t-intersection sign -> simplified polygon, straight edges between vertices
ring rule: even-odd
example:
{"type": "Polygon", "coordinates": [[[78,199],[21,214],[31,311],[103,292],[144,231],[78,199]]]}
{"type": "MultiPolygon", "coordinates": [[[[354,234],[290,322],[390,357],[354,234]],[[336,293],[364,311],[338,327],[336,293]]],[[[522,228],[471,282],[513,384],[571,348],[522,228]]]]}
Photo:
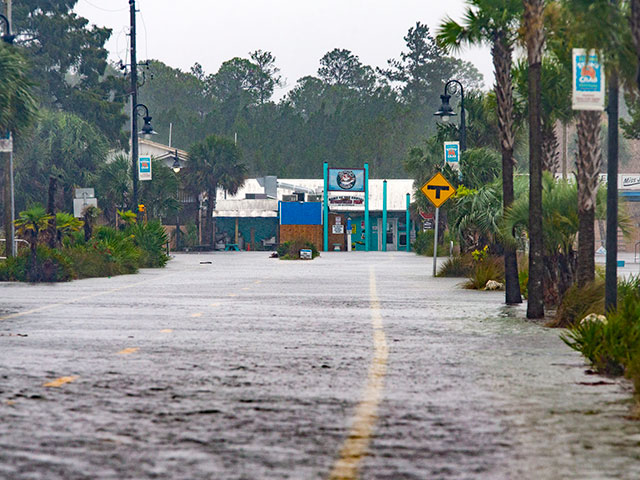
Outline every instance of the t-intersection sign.
{"type": "Polygon", "coordinates": [[[437,209],[444,204],[456,191],[455,189],[439,171],[435,176],[424,185],[421,189],[423,193],[431,202],[437,209]]]}

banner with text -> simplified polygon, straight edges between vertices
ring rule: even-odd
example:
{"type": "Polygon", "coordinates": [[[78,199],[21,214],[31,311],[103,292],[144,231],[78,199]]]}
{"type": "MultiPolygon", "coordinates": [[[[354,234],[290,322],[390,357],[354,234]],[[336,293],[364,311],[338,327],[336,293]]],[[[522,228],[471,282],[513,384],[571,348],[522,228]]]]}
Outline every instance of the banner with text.
{"type": "Polygon", "coordinates": [[[455,141],[456,142],[444,142],[444,150],[445,164],[448,165],[454,169],[459,170],[460,153],[460,149],[459,142],[455,141]]]}
{"type": "Polygon", "coordinates": [[[605,98],[605,82],[604,67],[600,61],[599,56],[593,49],[588,52],[584,49],[572,49],[573,67],[573,84],[572,107],[575,110],[588,110],[603,111],[605,98]]]}
{"type": "Polygon", "coordinates": [[[139,180],[142,181],[148,180],[152,180],[152,166],[151,157],[147,156],[140,156],[138,163],[138,170],[139,180]]]}

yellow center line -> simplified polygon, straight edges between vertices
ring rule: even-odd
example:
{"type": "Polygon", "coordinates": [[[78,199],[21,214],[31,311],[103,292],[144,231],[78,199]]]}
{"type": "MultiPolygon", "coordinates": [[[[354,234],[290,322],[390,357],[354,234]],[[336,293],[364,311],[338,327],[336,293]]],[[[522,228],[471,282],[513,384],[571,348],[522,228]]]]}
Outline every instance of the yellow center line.
{"type": "Polygon", "coordinates": [[[172,333],[173,331],[173,329],[163,329],[159,331],[162,333],[172,333]]]}
{"type": "Polygon", "coordinates": [[[249,287],[245,287],[241,289],[244,291],[247,291],[251,289],[249,287]]]}
{"type": "Polygon", "coordinates": [[[159,280],[175,274],[176,273],[172,273],[151,279],[146,279],[142,281],[130,284],[120,287],[79,297],[62,302],[50,304],[32,309],[7,315],[0,317],[0,321],[6,320],[47,310],[57,307],[79,302],[83,300],[94,298],[100,296],[105,295],[144,284],[154,280],[159,280]]]}
{"type": "Polygon", "coordinates": [[[59,387],[65,384],[70,383],[74,381],[80,377],[77,376],[64,376],[43,384],[44,387],[59,387]]]}
{"type": "Polygon", "coordinates": [[[210,307],[216,307],[220,306],[220,303],[212,303],[211,302],[210,307]]]}
{"type": "Polygon", "coordinates": [[[121,355],[129,355],[134,353],[138,351],[139,349],[139,347],[131,347],[122,350],[118,352],[117,353],[121,355]]]}
{"type": "Polygon", "coordinates": [[[257,280],[253,283],[258,284],[262,283],[262,281],[261,280],[257,280]]]}
{"type": "Polygon", "coordinates": [[[379,405],[383,398],[384,384],[384,379],[387,370],[388,352],[388,347],[384,331],[379,299],[377,295],[375,274],[373,268],[370,268],[370,305],[373,336],[374,355],[368,372],[367,383],[364,389],[361,401],[356,408],[349,434],[342,446],[338,460],[334,464],[328,480],[355,480],[358,475],[358,471],[361,461],[366,454],[376,424],[379,405]]]}
{"type": "Polygon", "coordinates": [[[232,293],[227,295],[230,297],[236,297],[239,295],[232,293]]]}
{"type": "Polygon", "coordinates": [[[200,317],[204,314],[201,312],[197,312],[199,313],[195,313],[191,314],[192,319],[193,318],[198,317],[200,317]]]}

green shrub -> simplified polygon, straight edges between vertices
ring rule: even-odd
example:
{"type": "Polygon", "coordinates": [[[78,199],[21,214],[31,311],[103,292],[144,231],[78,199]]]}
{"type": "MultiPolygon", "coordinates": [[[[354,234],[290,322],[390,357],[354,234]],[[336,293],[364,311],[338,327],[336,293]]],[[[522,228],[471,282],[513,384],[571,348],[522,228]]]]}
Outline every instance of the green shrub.
{"type": "Polygon", "coordinates": [[[299,253],[301,249],[310,249],[312,252],[312,258],[319,256],[319,252],[314,244],[306,239],[302,238],[285,242],[277,247],[278,258],[285,260],[296,260],[301,258],[299,253]]]}
{"type": "Polygon", "coordinates": [[[133,223],[124,230],[125,234],[133,236],[134,243],[143,251],[140,260],[140,267],[145,268],[150,268],[163,267],[170,258],[166,255],[166,246],[168,238],[160,221],[151,221],[147,223],[133,223]]]}
{"type": "Polygon", "coordinates": [[[604,314],[604,280],[596,278],[596,280],[580,288],[575,283],[566,291],[564,296],[554,318],[547,326],[553,327],[568,328],[575,326],[582,318],[591,313],[600,314],[604,314]]]}
{"type": "MultiPolygon", "coordinates": [[[[434,230],[426,230],[428,231],[418,232],[416,239],[413,245],[413,248],[417,254],[425,256],[433,256],[434,244],[433,246],[434,230]]],[[[448,256],[450,252],[449,249],[450,235],[446,232],[445,232],[443,244],[438,245],[438,256],[443,257],[448,256]]]]}
{"type": "Polygon", "coordinates": [[[522,296],[526,299],[528,299],[528,291],[529,269],[528,261],[527,257],[518,258],[518,277],[520,289],[522,296]]]}
{"type": "Polygon", "coordinates": [[[504,266],[502,257],[487,257],[480,261],[476,262],[473,268],[472,277],[462,286],[467,289],[476,289],[480,290],[485,288],[487,282],[491,280],[496,281],[500,283],[504,283],[504,266]]]}
{"type": "Polygon", "coordinates": [[[473,274],[474,268],[472,257],[468,254],[463,255],[456,255],[446,258],[439,270],[437,274],[438,277],[468,277],[473,274]]]}
{"type": "Polygon", "coordinates": [[[35,261],[32,256],[30,251],[24,251],[17,256],[9,258],[4,262],[0,264],[0,280],[5,281],[52,282],[71,281],[75,276],[70,259],[65,255],[60,252],[41,245],[37,247],[35,261]]]}

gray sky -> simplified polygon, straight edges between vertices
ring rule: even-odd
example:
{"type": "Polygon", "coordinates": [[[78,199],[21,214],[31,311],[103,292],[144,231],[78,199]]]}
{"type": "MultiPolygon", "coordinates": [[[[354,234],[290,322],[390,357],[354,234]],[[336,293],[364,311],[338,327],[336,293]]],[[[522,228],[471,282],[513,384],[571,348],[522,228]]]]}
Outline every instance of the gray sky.
{"type": "MultiPolygon", "coordinates": [[[[319,1],[297,0],[243,0],[234,2],[210,0],[137,0],[138,16],[138,60],[157,59],[173,67],[187,70],[196,62],[201,63],[207,73],[215,73],[223,61],[237,56],[247,58],[249,52],[260,49],[272,52],[287,84],[275,97],[281,97],[302,76],[316,74],[321,56],[335,48],[344,48],[352,51],[366,65],[385,67],[389,58],[397,58],[405,48],[403,37],[417,21],[428,24],[433,34],[438,24],[447,16],[459,20],[464,9],[464,0],[327,0],[319,1]]],[[[128,59],[128,31],[129,25],[128,0],[79,0],[75,11],[93,24],[113,28],[113,34],[107,46],[113,60],[128,59]]],[[[490,88],[493,82],[492,67],[489,48],[466,49],[457,56],[474,63],[484,76],[485,87],[490,88]]]]}

